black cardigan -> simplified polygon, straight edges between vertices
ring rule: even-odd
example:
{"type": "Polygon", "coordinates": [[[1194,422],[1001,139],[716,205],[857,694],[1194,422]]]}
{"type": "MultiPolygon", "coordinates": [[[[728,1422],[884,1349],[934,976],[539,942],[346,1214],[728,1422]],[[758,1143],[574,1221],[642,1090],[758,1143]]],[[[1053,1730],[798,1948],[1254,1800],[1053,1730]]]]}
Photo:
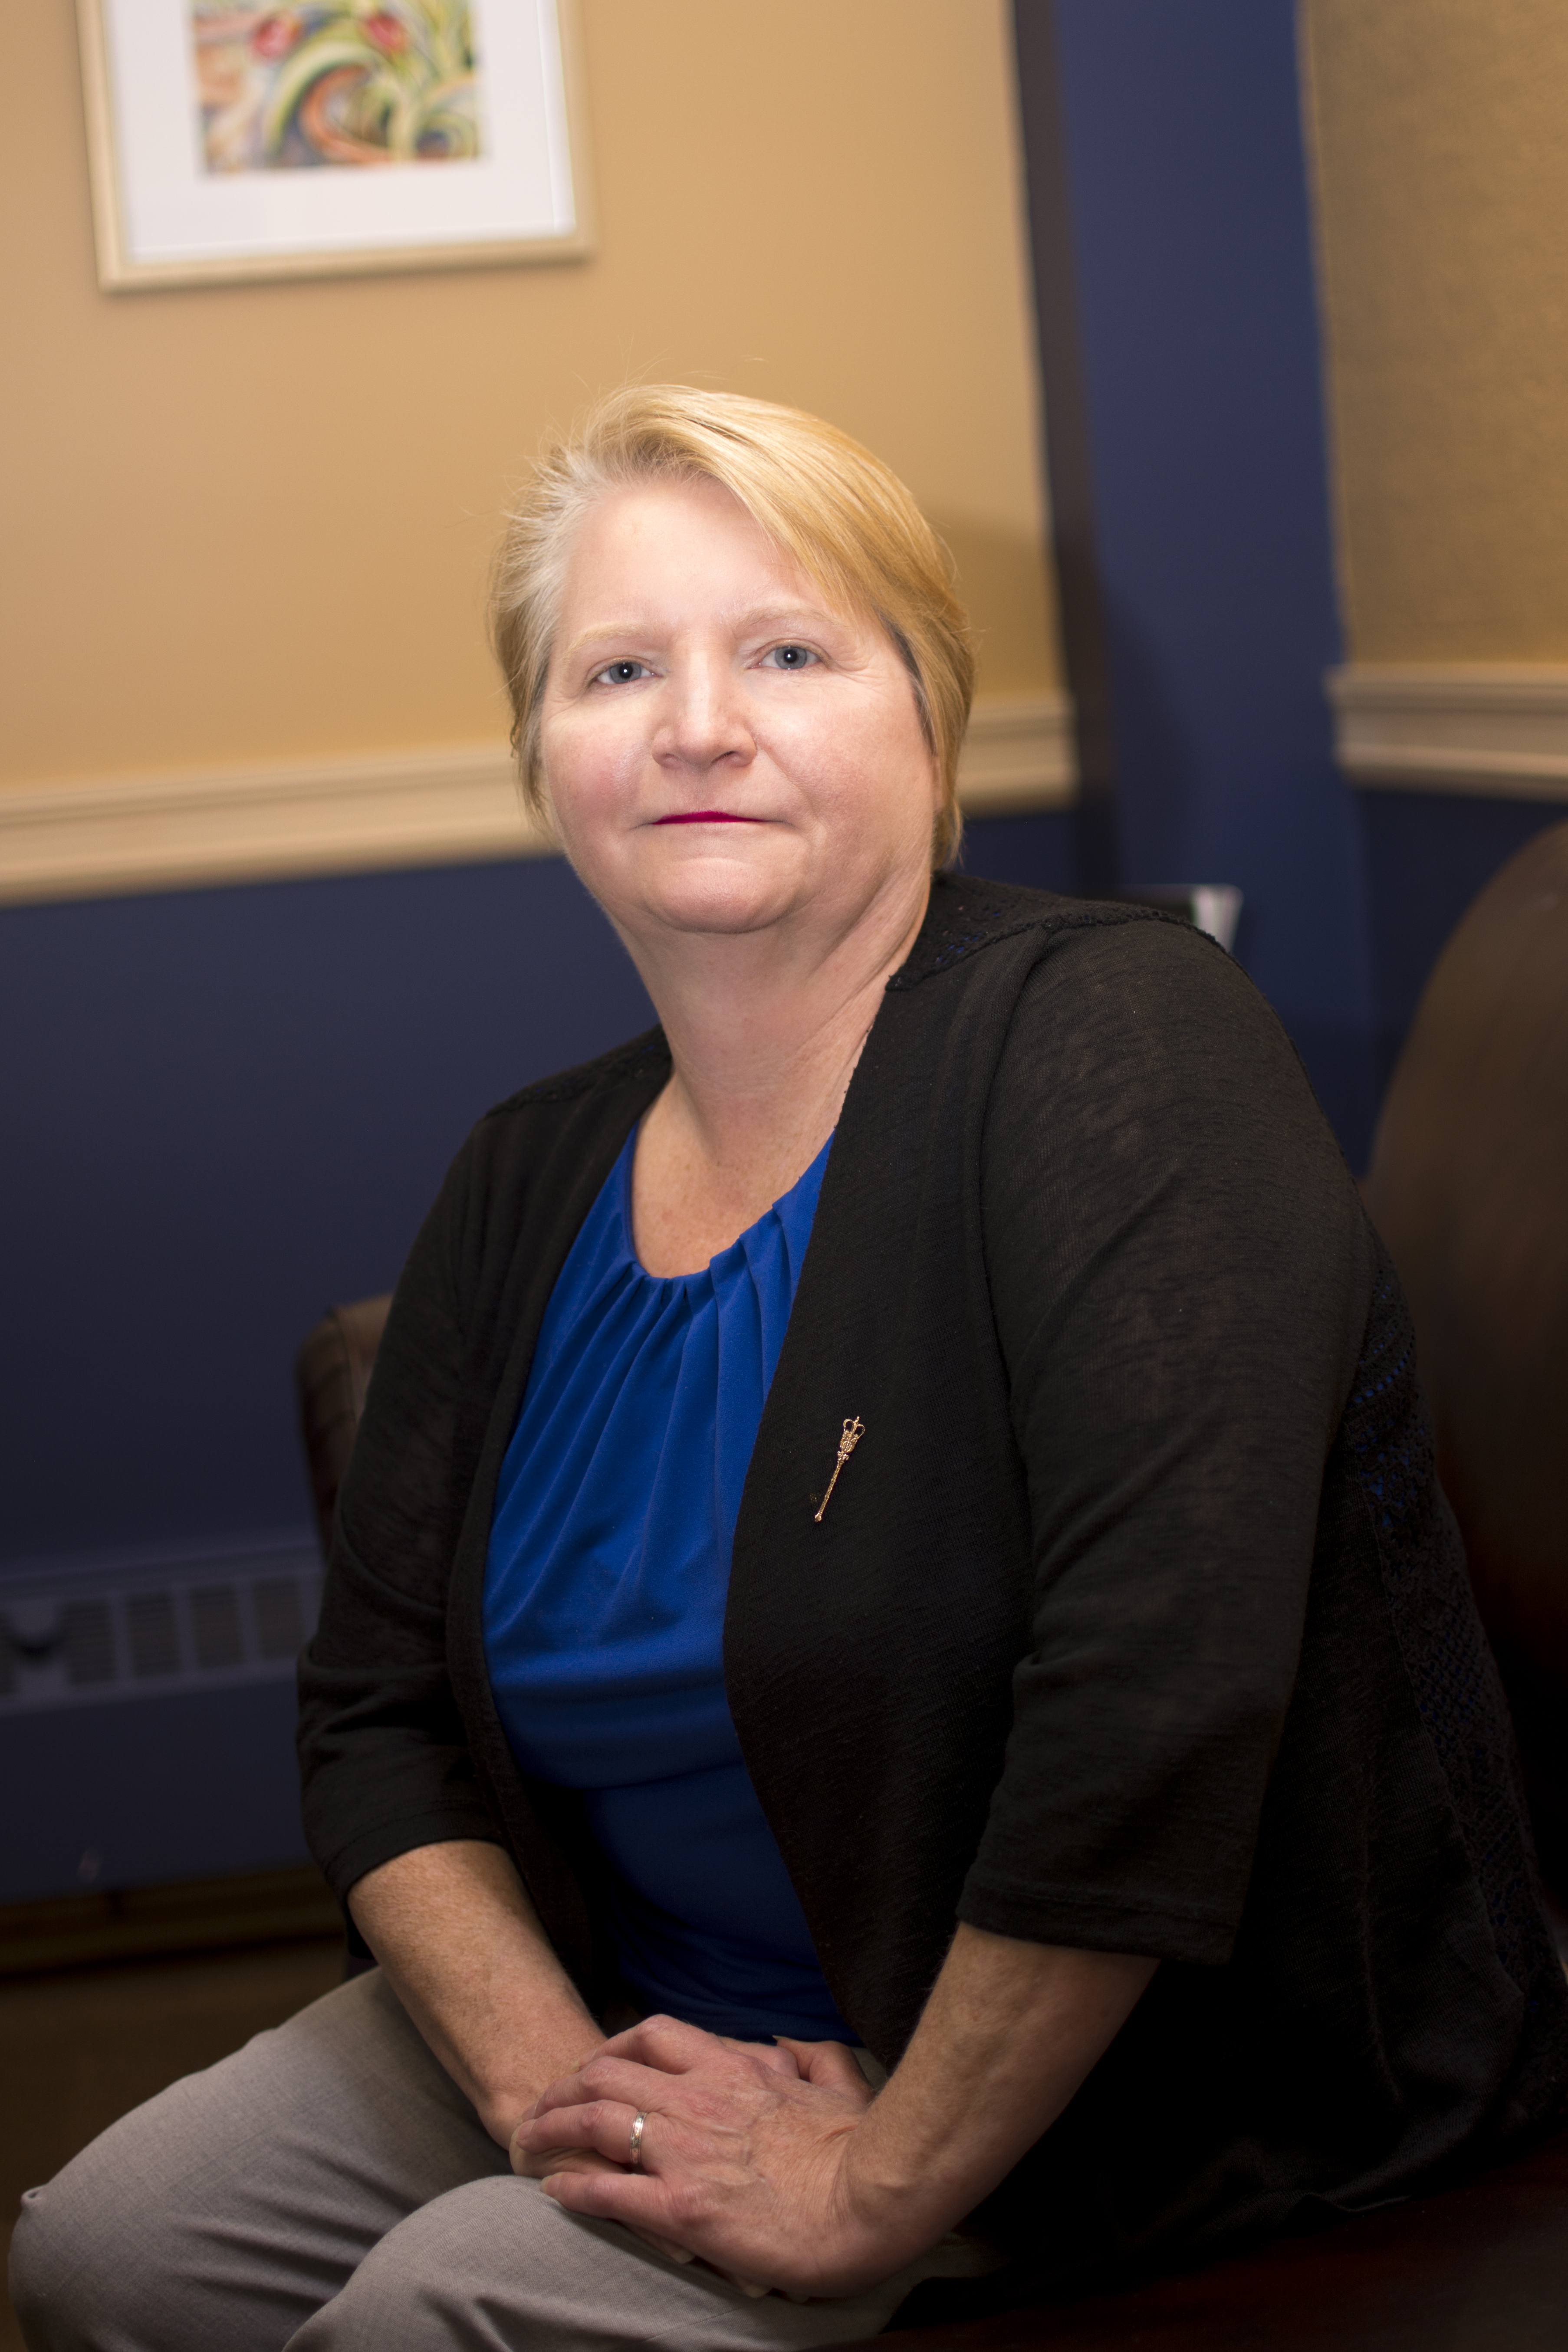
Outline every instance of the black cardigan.
{"type": "MultiPolygon", "coordinates": [[[[1263,1000],[1213,943],[1163,917],[944,878],[910,959],[890,982],[840,1116],[792,1318],[743,1490],[725,1627],[725,1680],[741,1743],[841,2011],[880,2059],[897,2061],[959,1919],[1012,1937],[1156,1956],[1165,1964],[1106,2060],[984,2212],[1047,2272],[1084,2255],[1165,2259],[1279,2224],[1305,2201],[1373,2202],[1555,2115],[1568,2082],[1568,2000],[1535,1895],[1502,1704],[1433,1462],[1401,1295],[1296,1060],[1263,1000]],[[814,1519],[847,1416],[865,1426],[821,1523],[814,1519]]],[[[571,1799],[518,1775],[489,1694],[480,1600],[494,1487],[552,1286],[588,1207],[669,1067],[659,1034],[523,1091],[482,1119],[456,1162],[400,1280],[343,1495],[320,1629],[301,1668],[305,1810],[311,1847],[339,1893],[402,1851],[454,1837],[497,1840],[513,1854],[556,1948],[593,2000],[607,1992],[594,1853],[571,1799]]]]}

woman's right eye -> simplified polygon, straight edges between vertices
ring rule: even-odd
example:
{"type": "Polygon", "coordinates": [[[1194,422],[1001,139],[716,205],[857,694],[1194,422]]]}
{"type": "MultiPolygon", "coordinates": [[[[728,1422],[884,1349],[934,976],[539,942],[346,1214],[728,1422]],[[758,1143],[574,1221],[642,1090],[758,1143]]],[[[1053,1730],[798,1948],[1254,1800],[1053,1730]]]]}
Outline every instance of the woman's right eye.
{"type": "Polygon", "coordinates": [[[637,660],[627,658],[613,662],[595,673],[590,680],[591,684],[620,685],[634,682],[640,677],[647,674],[647,666],[637,660]]]}

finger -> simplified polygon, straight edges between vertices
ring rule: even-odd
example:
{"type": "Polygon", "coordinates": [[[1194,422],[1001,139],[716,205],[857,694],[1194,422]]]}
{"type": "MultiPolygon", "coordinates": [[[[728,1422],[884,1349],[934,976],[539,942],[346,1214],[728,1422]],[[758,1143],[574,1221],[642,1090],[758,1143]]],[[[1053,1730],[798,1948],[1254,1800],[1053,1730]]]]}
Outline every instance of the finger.
{"type": "Polygon", "coordinates": [[[690,2089],[700,2087],[709,2095],[754,2081],[757,2071],[797,2080],[799,2069],[792,2055],[749,2045],[724,2043],[710,2036],[710,2046],[700,2063],[677,2075],[620,2055],[602,2054],[575,2074],[547,2086],[535,2104],[531,2116],[539,2117],[557,2107],[572,2107],[596,2101],[621,2101],[636,2111],[675,2113],[686,2111],[690,2089]]]}
{"type": "Polygon", "coordinates": [[[726,2046],[720,2037],[666,2015],[654,2014],[606,2041],[598,2055],[625,2057],[665,2074],[679,2074],[689,2070],[706,2053],[726,2046]]]}
{"type": "Polygon", "coordinates": [[[689,2264],[697,2259],[690,2251],[680,2246],[673,2241],[644,2229],[635,2227],[631,2232],[657,2252],[678,2263],[689,2264]]]}
{"type": "Polygon", "coordinates": [[[722,2037],[724,2047],[732,2053],[754,2059],[771,2071],[782,2074],[792,2079],[799,2078],[802,2071],[795,2055],[795,2045],[786,2037],[777,2036],[771,2042],[761,2043],[722,2037]]]}
{"type": "Polygon", "coordinates": [[[743,2294],[753,2299],[764,2297],[773,2292],[768,2285],[746,2279],[739,2274],[724,2269],[721,2265],[713,2264],[718,2275],[735,2287],[743,2294]]]}
{"type": "Polygon", "coordinates": [[[667,2210],[668,2192],[661,2183],[637,2173],[588,2171],[555,2173],[542,2183],[542,2191],[567,2210],[595,2218],[616,2220],[637,2231],[666,2238],[672,2223],[667,2210]]]}
{"type": "Polygon", "coordinates": [[[757,2070],[798,2080],[801,2070],[791,2051],[710,2037],[696,2063],[676,2074],[626,2055],[606,2051],[573,2074],[547,2085],[531,2111],[537,2117],[557,2107],[580,2105],[596,2099],[619,2099],[637,2109],[675,2111],[679,2108],[681,2084],[700,2080],[708,2086],[753,2078],[757,2070]]]}
{"type": "Polygon", "coordinates": [[[805,2080],[818,2086],[854,2090],[870,2095],[869,2084],[847,2046],[833,2042],[808,2042],[780,2036],[781,2045],[793,2055],[799,2072],[805,2080]]]}
{"type": "Polygon", "coordinates": [[[546,2150],[535,2155],[514,2142],[510,2154],[511,2169],[521,2177],[542,2180],[559,2169],[603,2169],[622,2170],[626,2168],[593,2149],[546,2150]]]}
{"type": "Polygon", "coordinates": [[[676,2078],[657,2069],[617,2056],[599,2056],[577,2073],[546,2087],[535,2104],[532,2114],[536,2118],[556,2108],[578,2106],[597,2100],[618,2100],[631,2106],[633,2112],[668,2107],[676,2078]]]}
{"type": "MultiPolygon", "coordinates": [[[[595,2150],[619,2168],[629,2167],[632,2129],[637,2111],[620,2102],[591,2101],[574,2107],[559,2107],[520,2126],[513,2138],[527,2158],[536,2159],[553,2151],[595,2150]]],[[[654,2172],[658,2168],[650,2160],[649,2137],[650,2119],[644,2126],[639,2169],[654,2172]]],[[[656,2130],[652,2135],[656,2144],[659,2136],[656,2130]]]]}
{"type": "MultiPolygon", "coordinates": [[[[541,2181],[569,2172],[622,2173],[625,2169],[595,2152],[585,2151],[532,2158],[518,2148],[514,2136],[511,2156],[513,2170],[522,2176],[541,2181]]],[[[667,2236],[638,2228],[633,2232],[663,2257],[685,2266],[697,2259],[692,2252],[667,2236]]]]}
{"type": "Polygon", "coordinates": [[[510,2141],[508,2152],[512,2170],[523,2178],[543,2178],[548,2171],[569,2163],[586,2168],[607,2167],[617,2170],[625,2168],[624,2161],[603,2156],[595,2150],[554,2151],[545,2150],[537,2154],[530,2148],[522,2137],[527,2124],[515,2126],[510,2141]]]}
{"type": "MultiPolygon", "coordinates": [[[[542,2183],[542,2192],[568,2210],[589,2217],[618,2221],[645,2239],[672,2252],[676,2260],[694,2260],[692,2252],[679,2247],[658,2224],[668,2220],[662,2209],[668,2195],[660,2182],[621,2171],[559,2172],[542,2183]]],[[[720,2272],[749,2297],[759,2298],[772,2292],[767,2285],[723,2271],[720,2272]]]]}

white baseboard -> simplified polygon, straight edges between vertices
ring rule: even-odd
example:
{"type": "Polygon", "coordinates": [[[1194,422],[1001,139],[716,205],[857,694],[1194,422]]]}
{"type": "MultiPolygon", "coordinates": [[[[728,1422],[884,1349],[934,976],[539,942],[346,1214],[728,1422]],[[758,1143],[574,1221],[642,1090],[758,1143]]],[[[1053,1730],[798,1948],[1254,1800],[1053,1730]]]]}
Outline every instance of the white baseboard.
{"type": "Polygon", "coordinates": [[[1568,666],[1435,664],[1400,667],[1352,664],[1328,673],[1326,687],[1334,713],[1337,760],[1347,775],[1361,787],[1479,795],[1568,801],[1568,666]]]}
{"type": "MultiPolygon", "coordinates": [[[[18,902],[105,896],[313,876],[497,860],[552,854],[552,839],[522,812],[507,748],[487,743],[334,759],[0,788],[0,901],[18,902]]],[[[961,764],[961,799],[974,814],[1068,807],[1076,792],[1071,704],[1064,695],[988,698],[976,705],[961,764]]]]}

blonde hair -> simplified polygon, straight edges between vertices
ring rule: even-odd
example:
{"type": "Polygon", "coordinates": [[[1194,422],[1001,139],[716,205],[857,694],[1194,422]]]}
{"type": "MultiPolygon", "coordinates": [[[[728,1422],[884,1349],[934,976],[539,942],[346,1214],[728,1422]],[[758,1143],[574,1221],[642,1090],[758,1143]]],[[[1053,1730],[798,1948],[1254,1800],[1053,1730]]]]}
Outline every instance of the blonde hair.
{"type": "Polygon", "coordinates": [[[939,771],[940,800],[933,833],[933,864],[943,865],[956,854],[963,824],[956,796],[957,761],[973,699],[974,659],[967,619],[955,593],[952,560],[896,475],[838,429],[805,412],[750,397],[672,385],[625,388],[599,400],[572,434],[545,451],[521,499],[510,515],[494,570],[490,604],[491,636],[514,712],[511,737],[525,799],[537,813],[545,812],[539,740],[541,709],[574,529],[595,500],[610,490],[648,481],[709,479],[721,485],[836,606],[871,614],[886,630],[910,670],[921,728],[939,771]]]}

